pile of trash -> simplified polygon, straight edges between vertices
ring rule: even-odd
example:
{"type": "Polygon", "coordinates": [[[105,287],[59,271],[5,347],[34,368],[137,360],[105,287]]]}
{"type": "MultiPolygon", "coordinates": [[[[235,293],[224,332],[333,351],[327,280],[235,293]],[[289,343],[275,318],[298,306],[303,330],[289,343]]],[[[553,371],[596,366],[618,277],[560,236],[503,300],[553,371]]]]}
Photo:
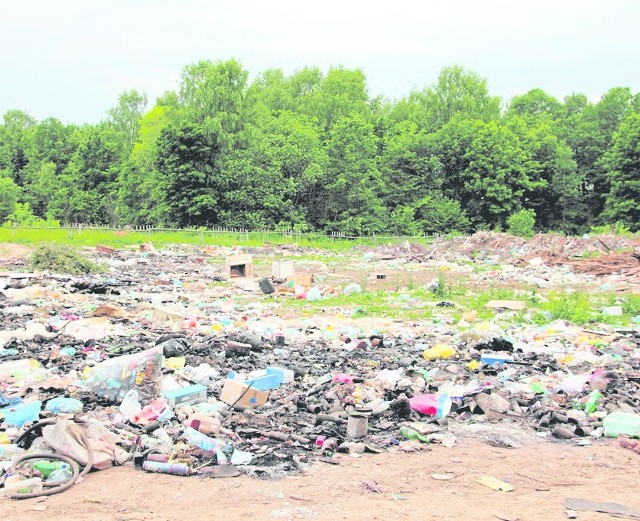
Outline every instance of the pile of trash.
{"type": "MultiPolygon", "coordinates": [[[[156,251],[148,246],[137,252],[99,250],[111,268],[110,275],[93,277],[11,272],[0,275],[0,462],[3,472],[1,492],[14,499],[64,492],[90,471],[125,464],[149,472],[229,478],[242,473],[260,477],[277,477],[297,472],[316,460],[331,462],[336,452],[420,451],[435,443],[453,447],[467,424],[504,425],[545,438],[593,444],[600,438],[623,436],[623,446],[639,447],[631,438],[640,436],[640,333],[637,327],[621,331],[605,324],[588,330],[563,321],[524,326],[510,325],[497,315],[495,320],[481,320],[467,312],[456,326],[436,313],[433,319],[409,322],[327,316],[280,319],[272,294],[280,287],[292,297],[318,288],[299,288],[289,266],[277,265],[279,277],[253,278],[251,260],[242,255],[229,257],[224,264],[209,261],[207,252],[156,251]],[[250,298],[236,298],[246,291],[234,284],[241,280],[256,287],[250,298]]],[[[493,435],[485,441],[505,447],[518,447],[518,437],[493,435]]],[[[508,304],[498,302],[495,309],[510,309],[508,304]]],[[[357,292],[356,283],[341,290],[357,292]]]]}

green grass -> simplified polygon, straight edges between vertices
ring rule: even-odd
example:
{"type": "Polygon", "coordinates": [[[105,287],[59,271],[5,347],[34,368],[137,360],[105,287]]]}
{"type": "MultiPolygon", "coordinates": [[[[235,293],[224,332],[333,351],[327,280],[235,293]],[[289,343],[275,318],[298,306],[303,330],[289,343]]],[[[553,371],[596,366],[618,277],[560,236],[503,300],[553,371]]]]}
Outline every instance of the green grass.
{"type": "MultiPolygon", "coordinates": [[[[245,246],[254,247],[295,243],[299,246],[328,250],[338,252],[347,252],[355,246],[374,246],[382,244],[396,244],[404,242],[405,238],[382,238],[370,237],[353,239],[341,238],[334,238],[321,234],[291,235],[274,232],[216,232],[204,230],[152,230],[148,231],[132,230],[95,229],[61,228],[20,228],[2,227],[0,231],[0,242],[10,242],[24,244],[37,244],[43,242],[50,242],[88,246],[103,244],[118,247],[137,245],[150,241],[158,248],[173,244],[211,245],[220,246],[245,246]]],[[[412,242],[427,245],[432,242],[433,238],[415,238],[412,242]]],[[[324,260],[321,256],[308,260],[324,260]]]]}
{"type": "Polygon", "coordinates": [[[319,301],[311,302],[304,300],[289,299],[285,300],[280,299],[276,300],[281,303],[282,309],[295,311],[305,314],[318,314],[322,312],[341,313],[355,318],[364,316],[411,320],[424,320],[432,317],[433,309],[426,304],[426,300],[419,296],[414,292],[363,291],[361,294],[328,296],[319,301]],[[408,299],[401,296],[408,295],[408,299]]]}

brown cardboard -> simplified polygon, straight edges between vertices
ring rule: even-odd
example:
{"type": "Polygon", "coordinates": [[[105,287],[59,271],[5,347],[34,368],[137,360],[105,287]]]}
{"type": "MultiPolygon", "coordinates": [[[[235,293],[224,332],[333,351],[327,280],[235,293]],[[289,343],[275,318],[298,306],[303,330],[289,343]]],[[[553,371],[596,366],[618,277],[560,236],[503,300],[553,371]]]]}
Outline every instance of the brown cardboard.
{"type": "Polygon", "coordinates": [[[517,311],[525,309],[527,303],[523,301],[511,300],[492,300],[486,303],[484,307],[495,309],[507,309],[517,311]]]}
{"type": "MultiPolygon", "coordinates": [[[[234,404],[238,398],[248,387],[247,385],[240,381],[228,379],[226,379],[220,395],[220,400],[230,405],[234,404]]],[[[256,389],[250,388],[249,389],[236,404],[246,407],[255,407],[263,405],[267,402],[269,395],[269,391],[260,391],[256,389]]]]}
{"type": "Polygon", "coordinates": [[[293,275],[293,277],[289,277],[287,281],[291,281],[292,278],[294,283],[297,286],[301,286],[308,289],[312,286],[313,280],[313,275],[293,275]]]}

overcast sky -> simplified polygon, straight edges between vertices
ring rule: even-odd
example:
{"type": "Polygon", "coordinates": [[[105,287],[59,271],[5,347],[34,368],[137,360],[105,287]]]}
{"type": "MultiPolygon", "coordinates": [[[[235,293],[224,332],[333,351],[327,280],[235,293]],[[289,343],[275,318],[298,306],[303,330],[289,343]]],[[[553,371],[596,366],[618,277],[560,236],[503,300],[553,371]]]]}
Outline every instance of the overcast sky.
{"type": "Polygon", "coordinates": [[[67,122],[98,122],[123,90],[134,88],[147,93],[151,101],[168,89],[176,89],[182,67],[199,59],[225,60],[235,56],[251,74],[251,78],[268,68],[282,68],[287,74],[301,67],[316,65],[326,70],[331,64],[362,69],[367,76],[370,94],[395,98],[434,82],[442,67],[459,63],[487,78],[491,92],[507,99],[537,86],[560,98],[573,92],[583,92],[595,101],[612,86],[630,86],[633,92],[640,92],[640,0],[397,0],[381,2],[374,0],[325,0],[313,2],[301,0],[0,0],[0,114],[11,108],[25,109],[38,119],[53,116],[67,122]]]}

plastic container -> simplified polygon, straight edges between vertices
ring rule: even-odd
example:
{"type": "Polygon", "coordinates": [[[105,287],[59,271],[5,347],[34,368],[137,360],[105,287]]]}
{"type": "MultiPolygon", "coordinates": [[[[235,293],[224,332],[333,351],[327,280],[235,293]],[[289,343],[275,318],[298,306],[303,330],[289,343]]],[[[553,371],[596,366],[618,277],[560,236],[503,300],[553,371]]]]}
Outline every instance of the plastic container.
{"type": "Polygon", "coordinates": [[[198,413],[190,415],[187,421],[189,426],[194,429],[204,434],[208,434],[217,433],[220,431],[221,425],[220,421],[216,418],[204,414],[198,413]]]}
{"type": "Polygon", "coordinates": [[[507,355],[500,353],[492,353],[488,352],[481,355],[481,362],[489,365],[493,365],[495,363],[502,365],[513,361],[513,356],[507,355]]]}
{"type": "Polygon", "coordinates": [[[620,435],[625,435],[640,438],[640,415],[636,414],[628,413],[621,411],[616,411],[606,416],[603,421],[603,424],[606,436],[611,437],[616,437],[620,435]]]}
{"type": "Polygon", "coordinates": [[[422,414],[439,418],[447,416],[450,412],[452,403],[450,397],[445,394],[422,394],[409,399],[410,404],[412,409],[422,414]]]}

